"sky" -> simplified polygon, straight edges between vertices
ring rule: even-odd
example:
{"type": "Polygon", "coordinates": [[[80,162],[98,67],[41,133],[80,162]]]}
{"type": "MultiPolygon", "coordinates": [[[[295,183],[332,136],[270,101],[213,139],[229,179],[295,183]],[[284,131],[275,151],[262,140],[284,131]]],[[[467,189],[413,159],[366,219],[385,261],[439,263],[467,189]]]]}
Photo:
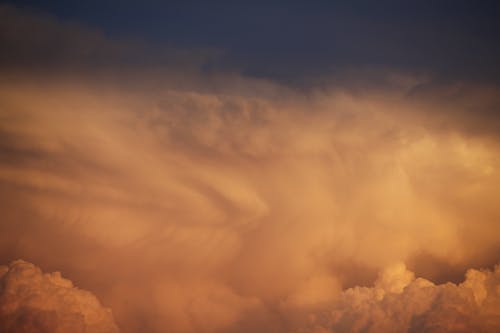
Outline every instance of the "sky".
{"type": "Polygon", "coordinates": [[[499,5],[493,1],[336,1],[296,2],[84,1],[1,1],[0,10],[0,332],[182,333],[499,332],[500,326],[500,88],[499,5]]]}
{"type": "MultiPolygon", "coordinates": [[[[204,66],[216,70],[232,70],[249,75],[299,84],[322,77],[327,77],[349,69],[360,69],[375,67],[387,67],[413,72],[431,73],[444,80],[490,80],[498,83],[500,47],[496,41],[500,31],[498,20],[500,6],[497,1],[376,1],[254,1],[250,2],[232,1],[114,1],[21,1],[12,2],[20,7],[49,13],[60,19],[92,26],[113,39],[133,39],[176,48],[205,48],[220,52],[218,56],[204,66]]],[[[146,59],[134,59],[139,63],[146,59]]],[[[162,63],[161,57],[155,61],[162,63]]]]}

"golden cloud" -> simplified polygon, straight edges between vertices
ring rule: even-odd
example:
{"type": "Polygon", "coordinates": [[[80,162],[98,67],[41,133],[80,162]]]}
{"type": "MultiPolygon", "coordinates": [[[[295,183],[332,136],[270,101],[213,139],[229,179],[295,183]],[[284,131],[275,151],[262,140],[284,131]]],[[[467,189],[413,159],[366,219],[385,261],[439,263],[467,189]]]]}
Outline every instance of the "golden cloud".
{"type": "MultiPolygon", "coordinates": [[[[499,88],[475,83],[434,84],[430,78],[388,73],[384,84],[368,86],[336,81],[330,85],[300,89],[229,73],[206,74],[195,65],[148,69],[141,67],[96,69],[75,45],[87,45],[92,57],[112,63],[122,47],[95,33],[69,29],[54,42],[58,50],[61,42],[75,52],[51,58],[57,65],[40,64],[41,71],[17,64],[17,52],[27,49],[35,68],[32,42],[26,35],[21,42],[10,32],[1,36],[17,46],[2,66],[9,69],[0,81],[0,258],[4,263],[20,257],[52,270],[60,270],[74,282],[97,295],[113,312],[122,332],[296,332],[302,330],[441,331],[446,329],[495,331],[498,326],[498,270],[470,270],[464,283],[454,285],[468,268],[492,268],[499,260],[500,236],[498,232],[500,187],[499,88]],[[87,66],[72,66],[76,58],[87,66]]],[[[44,31],[60,31],[66,25],[30,16],[22,24],[39,28],[46,46],[44,31]]],[[[4,6],[0,15],[14,17],[1,27],[9,27],[26,15],[4,6]]]]}

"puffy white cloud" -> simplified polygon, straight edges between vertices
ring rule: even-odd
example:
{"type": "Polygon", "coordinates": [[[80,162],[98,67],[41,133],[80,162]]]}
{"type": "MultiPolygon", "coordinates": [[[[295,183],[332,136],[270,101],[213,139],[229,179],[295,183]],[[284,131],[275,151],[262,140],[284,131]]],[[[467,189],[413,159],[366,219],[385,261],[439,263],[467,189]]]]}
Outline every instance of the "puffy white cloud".
{"type": "Polygon", "coordinates": [[[46,332],[57,333],[115,333],[119,331],[114,322],[111,310],[104,308],[98,300],[92,293],[75,287],[70,280],[63,278],[59,272],[51,273],[44,273],[37,267],[30,263],[18,259],[7,266],[0,266],[0,331],[7,333],[42,333],[46,332]]]}

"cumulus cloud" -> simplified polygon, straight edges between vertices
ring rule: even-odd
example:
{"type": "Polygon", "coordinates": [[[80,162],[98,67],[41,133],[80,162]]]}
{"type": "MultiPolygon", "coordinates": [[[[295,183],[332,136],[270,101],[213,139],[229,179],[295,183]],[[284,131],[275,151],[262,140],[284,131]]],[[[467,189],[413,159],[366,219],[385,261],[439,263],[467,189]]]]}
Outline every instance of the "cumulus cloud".
{"type": "MultiPolygon", "coordinates": [[[[308,321],[308,315],[331,309],[325,322],[313,322],[324,329],[350,324],[365,325],[372,318],[385,318],[395,302],[415,302],[415,329],[423,329],[448,315],[447,299],[454,296],[471,314],[494,299],[491,292],[472,294],[470,303],[465,295],[474,283],[434,285],[419,279],[398,265],[380,276],[374,288],[362,288],[375,282],[378,273],[394,262],[403,262],[425,279],[457,282],[455,277],[471,267],[492,267],[498,260],[500,237],[496,232],[499,220],[500,166],[497,116],[490,116],[499,104],[498,88],[468,83],[435,86],[415,78],[380,87],[338,85],[305,91],[227,73],[208,75],[179,69],[176,75],[161,77],[146,71],[77,71],[63,75],[52,67],[50,75],[32,73],[21,66],[0,80],[0,258],[6,262],[21,257],[45,267],[56,268],[110,306],[123,332],[294,332],[308,321]],[[365,310],[350,311],[349,304],[362,298],[370,301],[365,310]],[[437,313],[427,304],[436,303],[437,313]]],[[[485,272],[472,273],[491,281],[493,274],[485,272]]],[[[389,330],[404,324],[386,320],[389,330]]]]}
{"type": "Polygon", "coordinates": [[[59,332],[64,333],[70,332],[107,333],[117,333],[118,329],[114,322],[111,310],[104,308],[92,293],[75,287],[70,280],[63,278],[59,272],[51,273],[44,273],[37,267],[30,263],[20,260],[15,260],[7,266],[0,266],[0,328],[2,332],[11,333],[59,332]]]}
{"type": "Polygon", "coordinates": [[[310,327],[303,331],[308,332],[428,332],[498,332],[500,325],[498,318],[500,314],[500,266],[496,266],[494,270],[479,270],[471,269],[467,271],[465,281],[459,284],[449,283],[437,285],[423,278],[415,278],[412,272],[408,271],[402,263],[384,270],[373,287],[356,287],[344,290],[328,311],[324,311],[310,316],[310,327]]]}

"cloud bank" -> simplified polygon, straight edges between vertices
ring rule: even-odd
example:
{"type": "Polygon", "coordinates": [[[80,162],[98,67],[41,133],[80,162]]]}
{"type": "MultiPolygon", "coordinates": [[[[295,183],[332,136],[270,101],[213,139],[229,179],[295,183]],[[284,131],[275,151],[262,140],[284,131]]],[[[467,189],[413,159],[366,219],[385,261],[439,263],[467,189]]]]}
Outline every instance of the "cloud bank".
{"type": "MultiPolygon", "coordinates": [[[[359,85],[349,81],[301,90],[232,73],[207,73],[193,65],[180,65],[151,71],[145,68],[94,67],[89,59],[76,57],[88,67],[75,66],[72,54],[40,71],[6,61],[9,70],[0,80],[0,258],[3,263],[20,257],[50,270],[60,270],[76,284],[96,294],[110,308],[124,333],[149,332],[292,332],[317,329],[342,331],[441,330],[447,328],[492,330],[498,326],[498,272],[469,270],[466,282],[456,286],[468,268],[492,268],[499,260],[500,236],[497,232],[500,213],[497,202],[500,196],[499,87],[467,82],[443,83],[399,73],[387,73],[383,85],[359,85]],[[415,278],[399,262],[424,280],[415,278]]],[[[115,57],[104,37],[97,57],[106,63],[115,57]]],[[[52,313],[34,318],[51,324],[52,313]]],[[[90,311],[99,309],[92,300],[90,311]]]]}
{"type": "Polygon", "coordinates": [[[102,306],[94,295],[89,292],[74,287],[71,281],[61,277],[59,272],[43,274],[37,266],[18,259],[7,266],[0,266],[0,328],[2,332],[11,333],[59,332],[117,333],[118,329],[115,324],[110,310],[102,306]]]}

